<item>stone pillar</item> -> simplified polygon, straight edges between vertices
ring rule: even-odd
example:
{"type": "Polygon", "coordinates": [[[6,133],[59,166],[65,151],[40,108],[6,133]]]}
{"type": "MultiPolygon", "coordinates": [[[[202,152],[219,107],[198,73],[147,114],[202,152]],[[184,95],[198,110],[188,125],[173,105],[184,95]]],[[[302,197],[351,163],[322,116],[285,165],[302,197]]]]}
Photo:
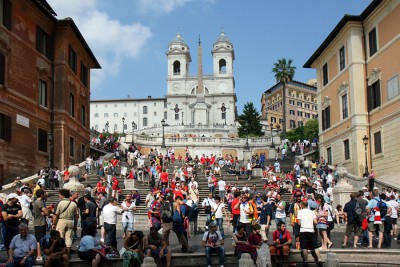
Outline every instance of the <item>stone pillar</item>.
{"type": "Polygon", "coordinates": [[[141,263],[141,267],[157,267],[156,262],[155,264],[154,258],[150,257],[145,257],[142,264],[141,263]]]}
{"type": "Polygon", "coordinates": [[[336,254],[337,253],[334,253],[328,252],[327,257],[324,262],[324,267],[340,267],[340,262],[336,254]]]}
{"type": "Polygon", "coordinates": [[[250,254],[246,253],[243,253],[241,256],[240,260],[239,258],[239,267],[254,267],[254,264],[252,259],[251,258],[250,254]]]}
{"type": "Polygon", "coordinates": [[[339,182],[336,185],[333,189],[333,204],[334,206],[339,205],[339,204],[343,206],[349,201],[350,201],[350,193],[355,192],[353,186],[349,184],[345,178],[343,177],[345,177],[347,173],[347,169],[344,167],[338,167],[339,182]]]}
{"type": "Polygon", "coordinates": [[[243,158],[244,164],[247,164],[247,161],[250,160],[251,160],[252,152],[251,150],[243,150],[243,158]]]}

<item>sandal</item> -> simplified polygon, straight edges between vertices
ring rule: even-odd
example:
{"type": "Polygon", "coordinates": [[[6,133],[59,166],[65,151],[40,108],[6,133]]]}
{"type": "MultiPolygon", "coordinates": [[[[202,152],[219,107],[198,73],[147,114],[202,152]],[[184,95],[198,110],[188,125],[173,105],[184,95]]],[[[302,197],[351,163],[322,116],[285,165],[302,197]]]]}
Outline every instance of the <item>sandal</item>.
{"type": "Polygon", "coordinates": [[[347,248],[347,245],[343,245],[340,247],[344,248],[347,248]]]}
{"type": "Polygon", "coordinates": [[[328,245],[328,249],[330,249],[333,245],[333,243],[331,243],[328,245]]]}

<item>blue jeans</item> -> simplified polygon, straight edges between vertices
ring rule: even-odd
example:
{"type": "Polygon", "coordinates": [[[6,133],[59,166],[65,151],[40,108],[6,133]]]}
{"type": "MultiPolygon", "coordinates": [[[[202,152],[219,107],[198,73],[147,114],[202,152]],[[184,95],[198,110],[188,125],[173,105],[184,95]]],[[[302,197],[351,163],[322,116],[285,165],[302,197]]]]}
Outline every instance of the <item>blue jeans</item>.
{"type": "Polygon", "coordinates": [[[210,265],[211,267],[211,254],[213,253],[217,253],[219,256],[219,265],[224,265],[225,257],[225,251],[224,247],[215,247],[217,248],[206,247],[205,250],[207,261],[207,265],[210,265]]]}
{"type": "Polygon", "coordinates": [[[216,222],[222,237],[223,238],[224,238],[224,234],[223,223],[223,218],[216,218],[216,222]]]}
{"type": "Polygon", "coordinates": [[[4,235],[5,230],[5,226],[3,226],[3,222],[0,222],[0,248],[3,248],[4,246],[4,239],[5,233],[4,235]]]}
{"type": "Polygon", "coordinates": [[[212,195],[213,197],[215,194],[215,186],[211,186],[213,187],[209,187],[209,192],[213,194],[212,195]]]}
{"type": "MultiPolygon", "coordinates": [[[[14,262],[10,263],[7,263],[6,267],[19,267],[21,262],[23,258],[21,257],[14,257],[14,262]]],[[[32,267],[35,263],[35,259],[31,256],[30,255],[27,259],[26,257],[25,264],[22,266],[27,267],[32,267]]]]}
{"type": "Polygon", "coordinates": [[[285,217],[283,218],[275,218],[276,227],[277,225],[278,227],[278,223],[281,221],[286,224],[286,218],[285,217]]]}

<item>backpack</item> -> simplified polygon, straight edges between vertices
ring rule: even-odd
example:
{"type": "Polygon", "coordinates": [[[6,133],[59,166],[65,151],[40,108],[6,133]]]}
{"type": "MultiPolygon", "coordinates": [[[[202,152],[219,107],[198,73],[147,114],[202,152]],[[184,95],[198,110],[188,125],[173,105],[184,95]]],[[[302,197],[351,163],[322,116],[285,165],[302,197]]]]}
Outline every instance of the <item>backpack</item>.
{"type": "Polygon", "coordinates": [[[388,209],[387,205],[384,201],[380,200],[379,199],[377,207],[379,208],[381,219],[384,219],[387,214],[387,209],[388,209]]]}
{"type": "Polygon", "coordinates": [[[160,214],[161,219],[165,222],[172,222],[173,215],[173,211],[170,203],[168,202],[164,202],[161,208],[161,216],[160,214]]]}
{"type": "Polygon", "coordinates": [[[252,217],[256,220],[259,218],[258,211],[255,203],[254,202],[250,202],[252,203],[249,203],[249,207],[250,211],[253,211],[253,213],[252,217]]]}
{"type": "Polygon", "coordinates": [[[188,208],[188,218],[190,222],[192,221],[196,221],[199,213],[199,208],[197,204],[196,206],[193,202],[192,206],[188,206],[189,210],[188,208]]]}
{"type": "Polygon", "coordinates": [[[357,200],[356,205],[356,207],[354,209],[354,218],[355,222],[357,225],[361,225],[366,216],[365,212],[362,209],[359,202],[357,200]]]}
{"type": "Polygon", "coordinates": [[[43,255],[45,254],[44,252],[45,246],[46,248],[47,246],[48,248],[51,243],[51,238],[50,234],[48,234],[46,235],[40,239],[39,244],[43,255]],[[46,243],[46,246],[45,245],[46,243]]]}

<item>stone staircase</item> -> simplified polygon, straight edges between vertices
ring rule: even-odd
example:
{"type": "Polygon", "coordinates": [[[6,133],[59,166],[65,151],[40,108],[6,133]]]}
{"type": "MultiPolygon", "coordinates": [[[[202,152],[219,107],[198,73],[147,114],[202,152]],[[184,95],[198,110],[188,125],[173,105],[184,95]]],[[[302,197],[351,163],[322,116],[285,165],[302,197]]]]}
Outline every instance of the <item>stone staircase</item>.
{"type": "MultiPolygon", "coordinates": [[[[138,181],[136,181],[135,186],[141,197],[141,202],[137,207],[135,214],[135,222],[134,227],[138,230],[144,230],[149,228],[149,225],[147,217],[147,209],[144,204],[145,199],[150,190],[149,186],[138,181]]],[[[225,182],[232,185],[237,184],[239,188],[243,188],[247,184],[250,188],[254,183],[258,191],[263,191],[264,181],[260,176],[252,176],[249,182],[247,175],[239,176],[239,180],[236,180],[236,175],[231,175],[225,170],[221,170],[225,182]]],[[[204,174],[199,173],[196,181],[198,182],[199,186],[200,203],[206,198],[209,191],[207,184],[207,179],[204,174]]],[[[122,192],[119,197],[119,203],[122,203],[125,198],[125,195],[130,193],[130,190],[126,190],[124,184],[124,179],[117,177],[122,192]]],[[[47,190],[48,194],[47,204],[55,204],[58,200],[58,195],[57,190],[47,190]]],[[[291,171],[293,167],[293,159],[288,157],[284,162],[280,161],[281,165],[281,170],[285,172],[287,171],[291,171]]],[[[206,223],[206,217],[203,209],[200,204],[200,210],[198,222],[198,226],[202,231],[206,223]]],[[[98,180],[97,175],[93,174],[89,176],[87,181],[82,182],[85,186],[90,184],[93,188],[96,185],[98,180]]],[[[179,167],[183,164],[176,162],[168,166],[169,177],[172,177],[173,171],[176,165],[179,167]]],[[[271,159],[267,159],[265,164],[267,166],[274,164],[275,160],[271,159]]],[[[290,200],[290,194],[284,194],[282,198],[286,201],[290,200]]],[[[224,224],[224,229],[229,230],[229,223],[225,219],[224,224]]],[[[121,227],[121,216],[118,216],[118,227],[121,227]]],[[[149,164],[148,160],[147,158],[145,164],[149,164]]],[[[119,174],[120,169],[117,169],[117,174],[119,174]]],[[[127,166],[126,163],[122,163],[123,166],[127,166]]],[[[218,194],[218,187],[215,192],[218,194]]]]}

